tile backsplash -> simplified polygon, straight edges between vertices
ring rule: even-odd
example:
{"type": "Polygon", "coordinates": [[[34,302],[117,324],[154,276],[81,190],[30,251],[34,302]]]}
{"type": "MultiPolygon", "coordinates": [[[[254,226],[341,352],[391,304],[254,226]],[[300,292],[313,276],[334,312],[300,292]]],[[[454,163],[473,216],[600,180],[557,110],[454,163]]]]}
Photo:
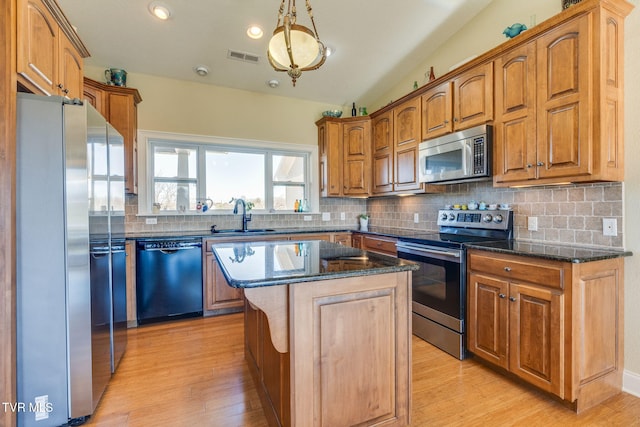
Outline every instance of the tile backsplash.
{"type": "Polygon", "coordinates": [[[371,216],[369,226],[398,227],[425,230],[437,230],[436,217],[438,209],[443,208],[445,204],[467,203],[472,200],[490,203],[510,203],[514,212],[514,238],[526,240],[614,248],[623,248],[623,183],[578,184],[572,185],[523,188],[493,188],[490,182],[473,183],[448,185],[445,193],[404,197],[369,198],[367,209],[371,216]],[[614,237],[603,235],[602,218],[613,218],[617,220],[618,235],[614,237]],[[527,219],[532,216],[538,218],[538,231],[528,231],[527,219]],[[414,222],[414,213],[419,213],[419,223],[414,222]]]}
{"type": "MultiPolygon", "coordinates": [[[[447,185],[446,193],[398,197],[393,196],[365,199],[343,198],[321,198],[319,210],[330,215],[330,221],[322,221],[322,214],[285,213],[265,215],[255,214],[248,228],[297,228],[314,227],[349,229],[358,229],[357,215],[365,212],[370,214],[369,227],[389,227],[415,229],[422,231],[433,231],[438,229],[436,222],[437,211],[446,204],[467,203],[472,200],[490,203],[510,203],[514,212],[514,238],[524,240],[614,248],[623,248],[623,183],[604,183],[522,188],[494,188],[490,182],[483,182],[447,185]],[[618,236],[603,236],[602,218],[613,218],[617,220],[618,236]],[[527,224],[528,217],[538,217],[538,231],[529,231],[527,224]],[[417,212],[418,222],[413,221],[417,212]],[[311,221],[305,221],[304,217],[310,217],[311,221]],[[343,212],[346,219],[340,219],[343,212]]],[[[156,225],[146,224],[146,216],[137,216],[137,196],[127,196],[126,231],[130,233],[193,231],[208,231],[214,223],[218,229],[241,228],[241,218],[236,215],[158,215],[156,225]]]]}

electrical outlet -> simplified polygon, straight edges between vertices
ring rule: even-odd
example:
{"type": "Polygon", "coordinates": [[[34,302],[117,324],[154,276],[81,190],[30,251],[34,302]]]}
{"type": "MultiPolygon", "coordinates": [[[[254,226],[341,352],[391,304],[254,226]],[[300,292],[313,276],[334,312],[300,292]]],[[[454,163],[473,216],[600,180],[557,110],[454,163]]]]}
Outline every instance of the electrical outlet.
{"type": "Polygon", "coordinates": [[[340,215],[340,220],[342,220],[342,221],[346,220],[346,216],[345,212],[341,212],[340,215]]]}
{"type": "Polygon", "coordinates": [[[303,218],[304,221],[312,221],[312,216],[310,215],[305,215],[303,218]]]}
{"type": "Polygon", "coordinates": [[[613,218],[603,218],[603,235],[606,236],[617,236],[617,219],[613,218]]]}
{"type": "Polygon", "coordinates": [[[531,231],[538,231],[538,218],[536,217],[528,217],[528,230],[531,231]]]}
{"type": "Polygon", "coordinates": [[[322,215],[322,221],[330,221],[331,219],[331,213],[329,212],[323,212],[322,215]]]}
{"type": "Polygon", "coordinates": [[[151,218],[146,218],[145,223],[148,225],[156,225],[157,223],[157,218],[155,217],[151,218]]]}
{"type": "Polygon", "coordinates": [[[419,223],[419,213],[414,213],[414,223],[419,223]]]}

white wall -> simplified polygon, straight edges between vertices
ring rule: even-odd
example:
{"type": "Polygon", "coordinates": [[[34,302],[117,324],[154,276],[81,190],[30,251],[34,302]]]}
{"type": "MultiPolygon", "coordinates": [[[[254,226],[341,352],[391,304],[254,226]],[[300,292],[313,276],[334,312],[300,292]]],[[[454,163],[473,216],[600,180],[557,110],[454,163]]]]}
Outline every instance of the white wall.
{"type": "MultiPolygon", "coordinates": [[[[314,122],[321,118],[322,111],[341,108],[338,106],[227,88],[142,74],[129,73],[127,77],[127,86],[138,89],[143,99],[138,108],[138,128],[144,130],[271,141],[317,145],[317,128],[314,122]]],[[[104,81],[103,68],[87,67],[85,75],[98,81],[104,81]]]]}

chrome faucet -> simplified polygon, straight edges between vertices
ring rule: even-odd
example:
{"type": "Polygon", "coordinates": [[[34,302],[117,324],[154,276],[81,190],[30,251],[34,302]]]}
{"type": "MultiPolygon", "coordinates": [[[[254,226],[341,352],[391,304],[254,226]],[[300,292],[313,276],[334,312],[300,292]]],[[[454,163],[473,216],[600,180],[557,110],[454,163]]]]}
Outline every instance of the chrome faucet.
{"type": "Polygon", "coordinates": [[[246,202],[242,199],[236,199],[233,211],[233,214],[238,214],[238,205],[240,204],[242,206],[243,224],[242,229],[243,233],[248,231],[247,227],[247,223],[252,220],[251,219],[251,214],[247,214],[246,211],[246,202]]]}

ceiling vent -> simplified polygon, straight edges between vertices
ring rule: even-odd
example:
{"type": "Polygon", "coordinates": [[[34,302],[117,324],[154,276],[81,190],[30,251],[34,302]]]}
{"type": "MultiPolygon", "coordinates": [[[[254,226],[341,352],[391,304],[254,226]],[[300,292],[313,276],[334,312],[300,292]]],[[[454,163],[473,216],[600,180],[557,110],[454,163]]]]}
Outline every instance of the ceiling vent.
{"type": "Polygon", "coordinates": [[[242,61],[254,64],[257,64],[259,61],[259,56],[255,54],[240,51],[228,50],[227,58],[242,61]]]}

